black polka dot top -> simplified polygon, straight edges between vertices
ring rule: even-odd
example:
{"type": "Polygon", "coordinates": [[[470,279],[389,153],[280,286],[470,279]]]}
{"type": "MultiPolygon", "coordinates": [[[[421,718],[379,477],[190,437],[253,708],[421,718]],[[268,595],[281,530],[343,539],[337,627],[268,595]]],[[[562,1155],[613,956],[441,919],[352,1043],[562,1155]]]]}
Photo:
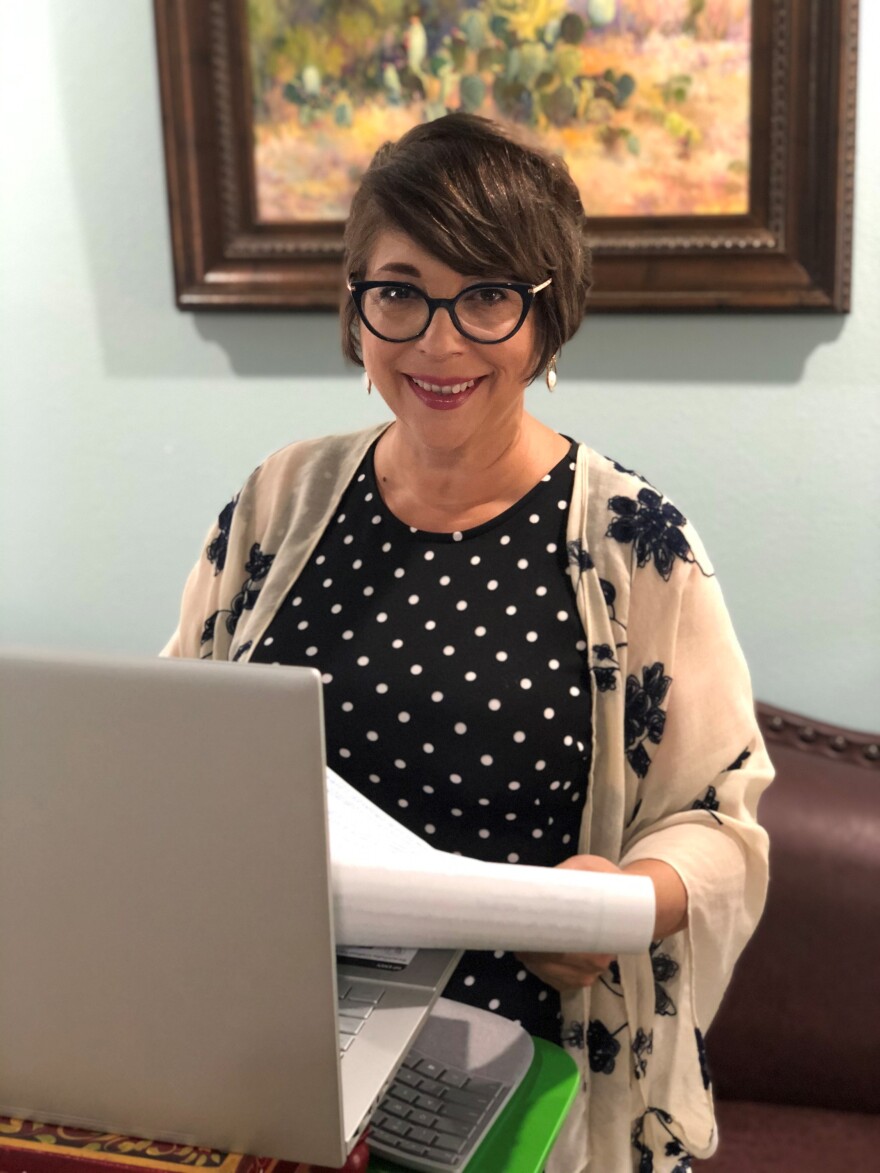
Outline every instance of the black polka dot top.
{"type": "MultiPolygon", "coordinates": [[[[373,471],[373,448],[367,453],[310,560],[251,655],[253,661],[312,665],[323,677],[328,763],[349,783],[436,848],[490,861],[553,866],[576,852],[591,754],[590,702],[585,633],[577,615],[566,556],[565,530],[575,468],[573,444],[568,454],[521,500],[491,521],[464,532],[437,534],[412,529],[389,512],[379,495],[373,471]]],[[[531,1033],[559,1042],[559,997],[509,954],[467,952],[444,993],[451,998],[493,1010],[520,1022],[531,1033]]]]}

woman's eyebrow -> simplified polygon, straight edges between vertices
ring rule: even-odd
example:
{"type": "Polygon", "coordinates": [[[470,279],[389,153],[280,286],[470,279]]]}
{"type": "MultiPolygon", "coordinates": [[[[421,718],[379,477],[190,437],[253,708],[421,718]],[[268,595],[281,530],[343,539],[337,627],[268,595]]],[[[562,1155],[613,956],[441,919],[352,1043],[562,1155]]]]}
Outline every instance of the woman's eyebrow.
{"type": "MultiPolygon", "coordinates": [[[[376,269],[376,274],[391,274],[410,277],[422,280],[422,274],[416,266],[405,262],[390,262],[376,269]]],[[[462,279],[469,284],[477,284],[486,279],[475,275],[471,276],[462,275],[462,279]]],[[[503,281],[514,280],[514,278],[502,278],[497,279],[503,281]]]]}
{"type": "Polygon", "coordinates": [[[407,263],[401,262],[391,262],[376,269],[377,273],[392,273],[419,278],[421,274],[417,267],[407,263]]]}

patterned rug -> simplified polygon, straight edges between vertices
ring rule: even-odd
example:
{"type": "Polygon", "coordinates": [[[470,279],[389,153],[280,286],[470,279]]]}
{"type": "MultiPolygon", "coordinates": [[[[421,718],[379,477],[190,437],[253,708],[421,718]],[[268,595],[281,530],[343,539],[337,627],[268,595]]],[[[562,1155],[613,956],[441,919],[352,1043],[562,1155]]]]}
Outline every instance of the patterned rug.
{"type": "Polygon", "coordinates": [[[71,1127],[40,1124],[0,1116],[0,1173],[125,1173],[144,1173],[148,1170],[161,1170],[167,1173],[183,1173],[183,1168],[202,1169],[224,1173],[296,1173],[300,1166],[292,1163],[183,1145],[138,1139],[111,1133],[97,1133],[71,1127]]]}

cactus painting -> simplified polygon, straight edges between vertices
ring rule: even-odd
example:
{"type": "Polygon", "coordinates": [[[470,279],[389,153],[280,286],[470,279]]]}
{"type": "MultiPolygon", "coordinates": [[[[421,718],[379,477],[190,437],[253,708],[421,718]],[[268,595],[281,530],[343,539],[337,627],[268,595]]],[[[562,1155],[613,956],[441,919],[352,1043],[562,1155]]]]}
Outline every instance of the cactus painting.
{"type": "Polygon", "coordinates": [[[355,186],[377,147],[418,123],[458,109],[517,124],[522,134],[565,156],[591,217],[731,215],[748,211],[751,0],[428,0],[359,0],[355,3],[308,0],[248,0],[255,175],[260,219],[269,223],[344,220],[355,186]]]}

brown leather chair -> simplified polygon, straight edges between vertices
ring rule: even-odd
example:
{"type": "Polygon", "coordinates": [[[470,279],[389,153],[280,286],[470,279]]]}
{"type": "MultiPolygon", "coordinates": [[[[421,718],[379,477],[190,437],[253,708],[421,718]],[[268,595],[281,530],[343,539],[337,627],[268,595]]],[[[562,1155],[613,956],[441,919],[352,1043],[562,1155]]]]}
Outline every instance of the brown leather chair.
{"type": "Polygon", "coordinates": [[[759,816],[770,834],[770,884],[765,915],[742,957],[707,1040],[708,1060],[714,1083],[720,1140],[717,1156],[693,1165],[710,1173],[863,1173],[880,1168],[880,738],[807,719],[760,703],[759,717],[778,776],[761,801],[759,816]]]}

